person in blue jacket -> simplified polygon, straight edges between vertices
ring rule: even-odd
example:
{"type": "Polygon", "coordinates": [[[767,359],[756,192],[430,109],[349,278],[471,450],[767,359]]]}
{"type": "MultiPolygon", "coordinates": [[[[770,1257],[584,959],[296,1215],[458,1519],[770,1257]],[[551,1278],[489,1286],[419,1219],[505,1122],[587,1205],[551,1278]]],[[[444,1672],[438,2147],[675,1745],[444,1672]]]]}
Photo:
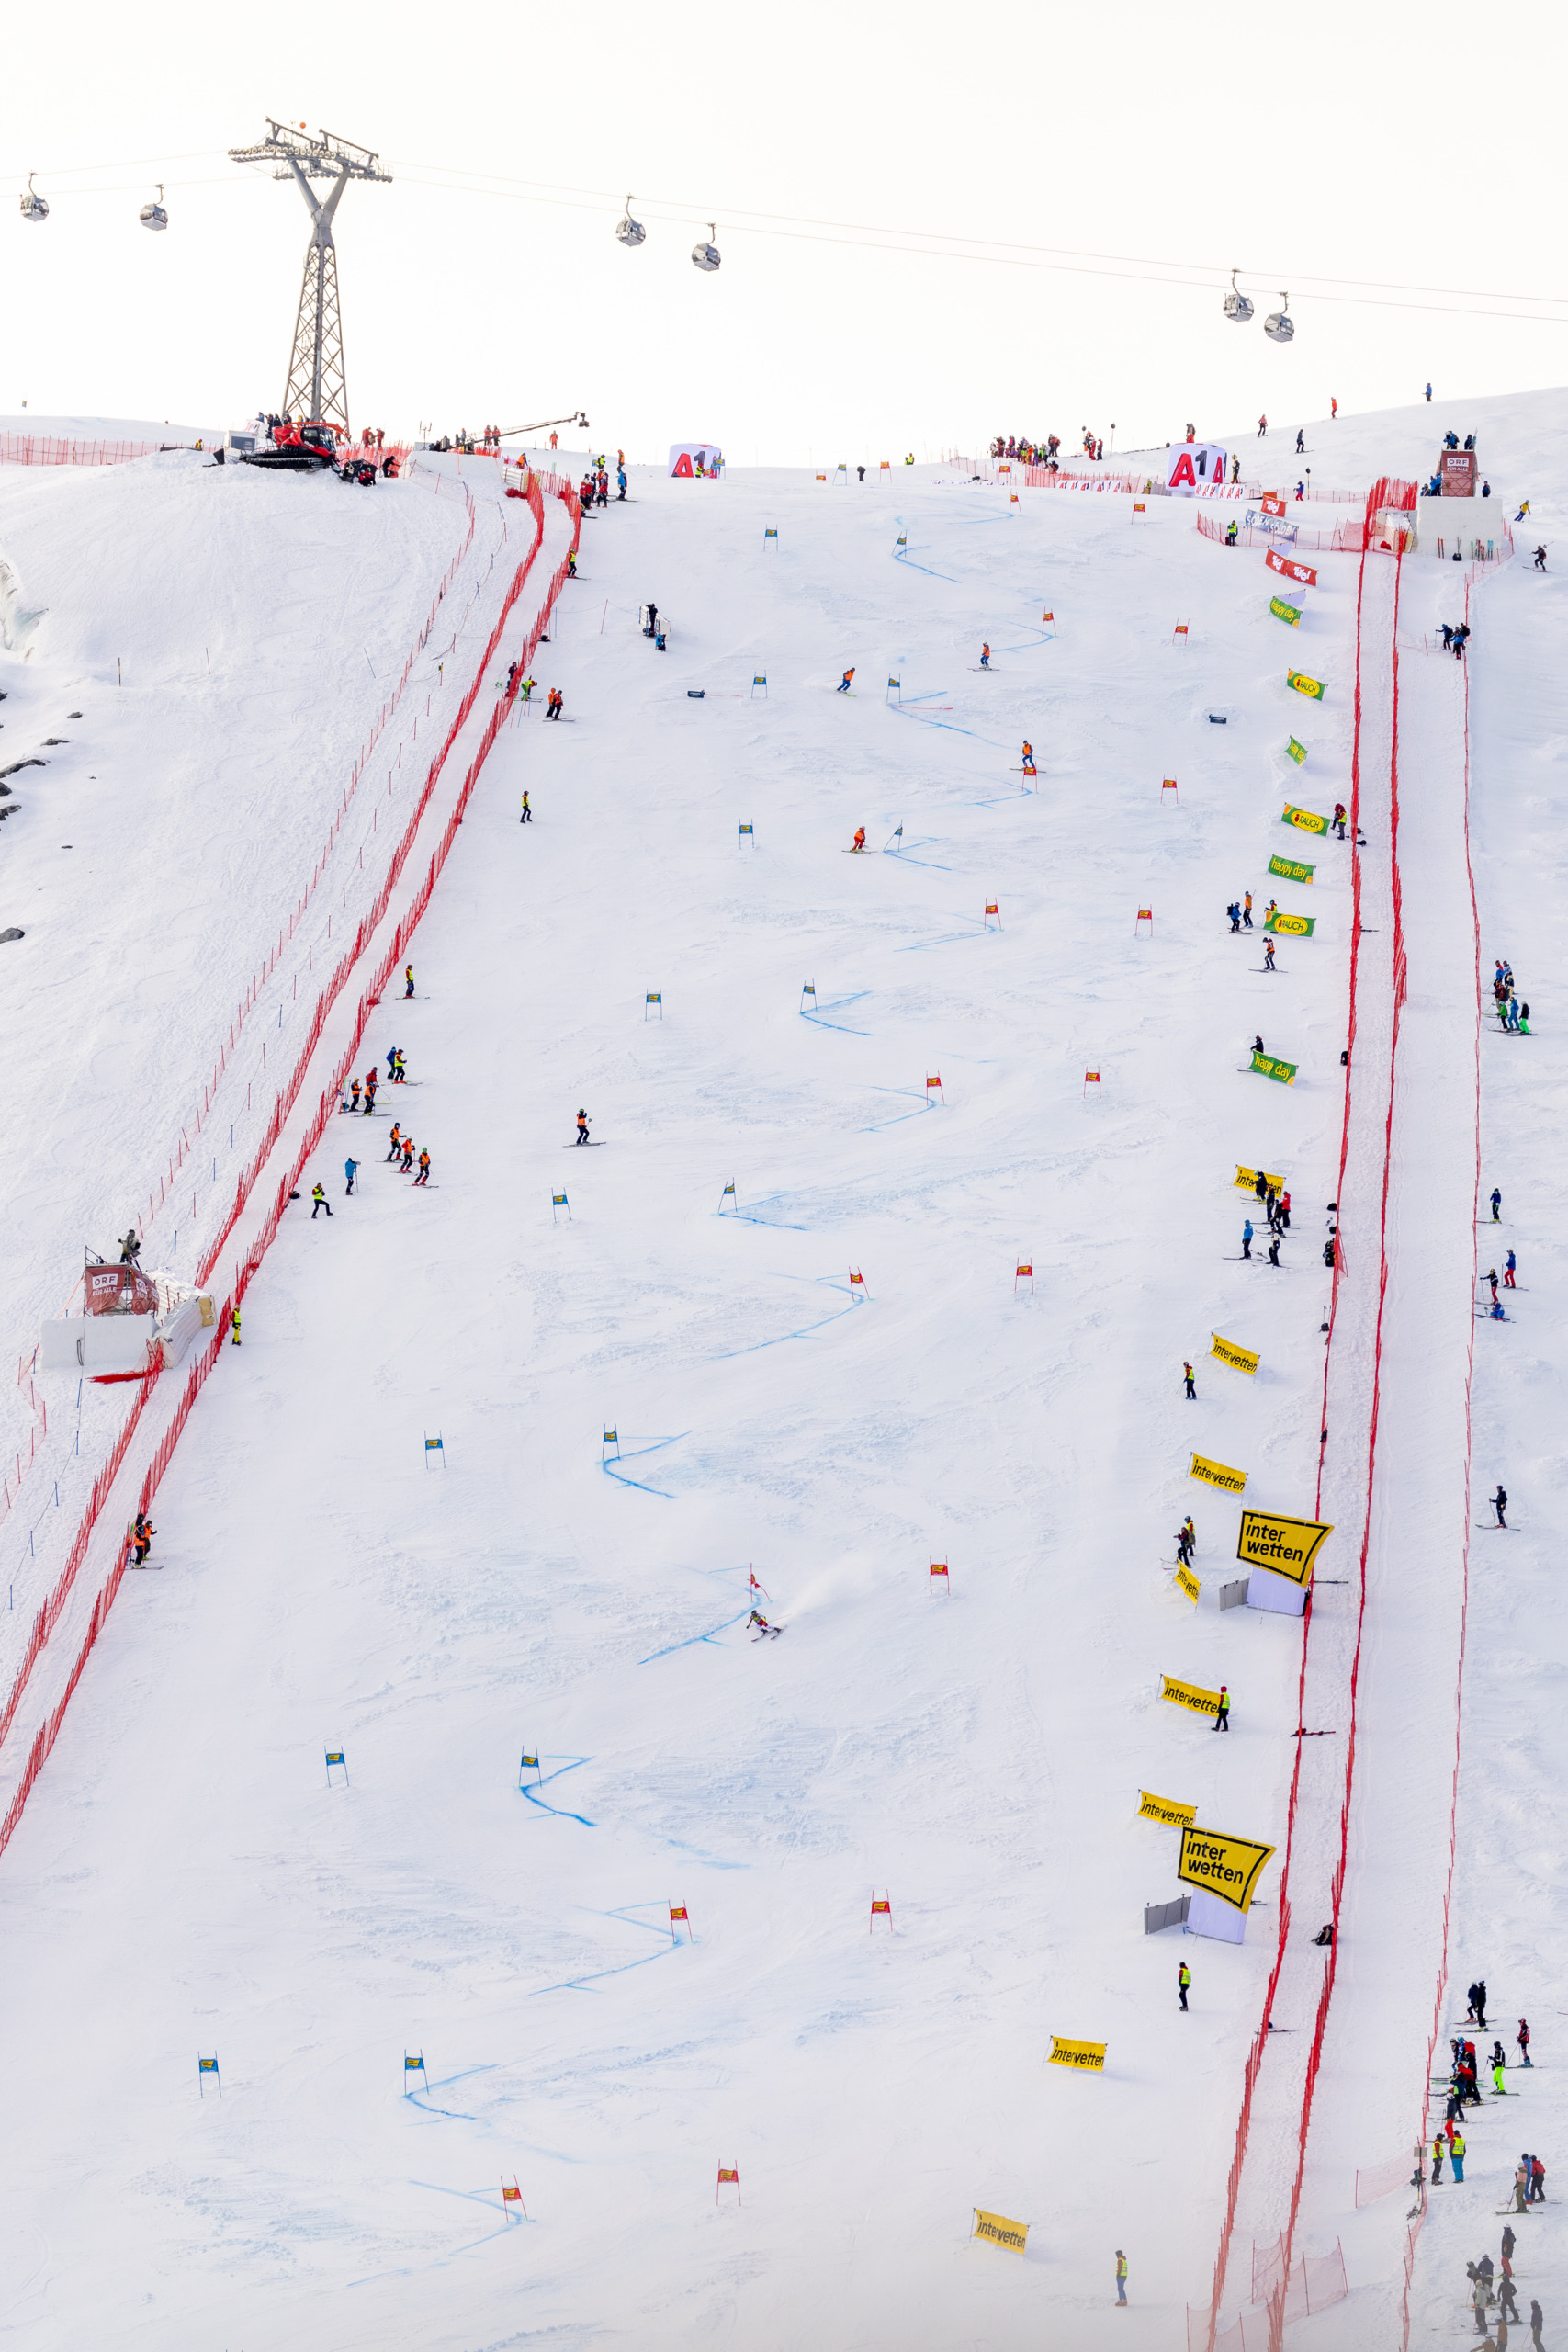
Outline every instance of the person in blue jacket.
{"type": "Polygon", "coordinates": [[[355,1178],[360,1163],[351,1157],[345,1159],[344,1168],[346,1181],[345,1196],[350,1196],[354,1193],[355,1178]]]}
{"type": "Polygon", "coordinates": [[[1248,1217],[1244,1223],[1242,1240],[1242,1254],[1244,1259],[1250,1260],[1251,1246],[1254,1236],[1254,1228],[1251,1221],[1248,1217]]]}

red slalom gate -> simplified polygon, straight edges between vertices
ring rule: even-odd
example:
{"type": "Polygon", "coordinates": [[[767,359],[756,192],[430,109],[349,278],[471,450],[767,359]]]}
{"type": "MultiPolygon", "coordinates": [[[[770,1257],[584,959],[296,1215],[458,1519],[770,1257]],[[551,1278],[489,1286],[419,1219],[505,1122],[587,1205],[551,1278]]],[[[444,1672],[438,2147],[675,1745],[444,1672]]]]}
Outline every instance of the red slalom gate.
{"type": "MultiPolygon", "coordinates": [[[[202,1386],[219,1360],[229,1318],[275,1238],[304,1164],[321,1141],[342,1084],[356,1057],[371,1012],[425,910],[479,774],[515,697],[513,686],[492,712],[425,876],[362,993],[353,1036],[321,1096],[319,1106],[264,1226],[219,1313],[216,1331],[190,1370],[184,1392],[142,1480],[136,1509],[148,1510],[202,1386]]],[[[542,527],[508,593],[455,722],[433,766],[372,915],[362,919],[355,942],[322,990],[306,1043],[286,1091],[291,1110],[327,1016],[383,915],[452,742],[470,714],[497,646],[542,543],[542,527]]],[[[0,1746],[10,1732],[30,1676],[67,1602],[96,1526],[155,1384],[144,1384],[97,1477],[62,1574],[41,1609],[8,1698],[0,1713],[0,1746]]],[[[88,1626],[61,1697],[37,1733],[0,1829],[0,1855],[8,1845],[61,1729],[69,1703],[120,1588],[130,1549],[125,1541],[95,1602],[88,1626]]],[[[525,673],[570,570],[562,558],[526,639],[517,674],[525,673]]],[[[197,1282],[204,1282],[260,1173],[260,1159],[249,1170],[223,1234],[204,1261],[197,1282]]],[[[573,518],[572,553],[580,539],[581,511],[575,491],[547,479],[573,518]]],[[[288,1114],[275,1111],[270,1149],[288,1114]]]]}

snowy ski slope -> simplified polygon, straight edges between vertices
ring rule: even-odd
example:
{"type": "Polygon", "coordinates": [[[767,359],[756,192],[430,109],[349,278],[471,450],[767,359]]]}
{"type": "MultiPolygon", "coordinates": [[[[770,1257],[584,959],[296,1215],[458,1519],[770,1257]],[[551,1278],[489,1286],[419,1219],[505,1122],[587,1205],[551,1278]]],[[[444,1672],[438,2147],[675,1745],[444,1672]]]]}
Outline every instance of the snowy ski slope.
{"type": "MultiPolygon", "coordinates": [[[[1273,852],[1314,854],[1279,824],[1349,795],[1358,648],[1356,558],[1325,557],[1300,630],[1269,615],[1258,553],[1200,539],[1190,507],[1005,498],[948,473],[820,486],[799,475],[634,476],[632,503],[585,520],[580,577],[534,665],[567,695],[501,736],[414,946],[419,994],[377,1013],[366,1060],[404,1048],[412,1083],[372,1121],[333,1123],[318,1171],[335,1208],[292,1209],[154,1510],[161,1570],[123,1591],[0,1874],[17,2037],[6,2120],[16,2328],[28,2346],[1095,2345],[1128,2248],[1134,2308],[1116,2325],[1153,2347],[1208,2305],[1244,2065],[1272,1962],[1280,1853],[1245,1945],[1143,1935],[1143,1905],[1175,1894],[1176,1838],[1135,1817],[1140,1788],[1196,1804],[1202,1822],[1282,1844],[1296,1719],[1300,1625],[1218,1605],[1235,1505],[1185,1475],[1190,1448],[1247,1469],[1249,1500],[1310,1513],[1320,1457],[1325,1204],[1337,1196],[1351,926],[1348,845],[1318,846],[1310,890],[1269,880],[1273,852]],[[1279,1270],[1239,1261],[1238,1162],[1284,1169],[1295,1197],[1279,1270]],[[1247,889],[1317,918],[1265,976],[1223,909],[1247,889]],[[1158,1697],[1161,1673],[1231,1688],[1224,1742],[1158,1697]],[[1031,2224],[1024,2261],[966,2241],[976,2205],[1031,2224]],[[383,1164],[392,1115],[434,1160],[428,1193],[383,1164]],[[1045,2067],[1053,2034],[1106,2041],[1100,2077],[1045,2067]],[[1202,1596],[1173,1589],[1171,1531],[1190,1509],[1202,1596]],[[1253,1033],[1301,1067],[1293,1088],[1247,1071],[1253,1033]],[[1207,1355],[1213,1333],[1260,1351],[1256,1380],[1207,1355]],[[753,1645],[754,1571],[785,1632],[753,1645]],[[637,632],[655,596],[673,626],[662,657],[637,632]],[[197,2098],[196,2054],[219,2052],[222,2099],[197,2098]],[[1325,681],[1322,704],[1284,686],[1288,666],[1325,681]],[[1196,1984],[1188,2018],[1174,1996],[1180,1959],[1196,1984]]],[[[1381,1307],[1359,1757],[1338,1980],[1306,2154],[1298,2245],[1343,2239],[1350,2301],[1299,2330],[1325,2345],[1397,2342],[1404,2204],[1351,2211],[1356,2167],[1395,2156],[1418,2120],[1447,1868],[1464,1523],[1501,1475],[1526,1521],[1503,1576],[1472,1562],[1455,1972],[1539,2014],[1536,2146],[1551,2092],[1544,1968],[1558,1863],[1536,1825],[1556,1760],[1539,1635],[1550,1509],[1548,1340],[1470,1320],[1475,1122],[1461,677],[1416,649],[1455,584],[1428,559],[1368,560],[1361,631],[1363,919],[1324,1577],[1356,1577],[1381,1307]],[[1387,916],[1397,870],[1410,981],[1399,1044],[1387,916]],[[1464,1501],[1470,1336],[1479,1351],[1474,1508],[1464,1501]],[[1400,661],[1401,831],[1393,840],[1393,648],[1400,661]],[[1510,1883],[1475,1893],[1499,1806],[1510,1883]]],[[[192,944],[225,958],[211,997],[234,996],[309,875],[347,763],[373,710],[346,683],[366,614],[403,649],[454,547],[455,486],[255,511],[224,540],[188,459],[0,490],[0,541],[51,614],[33,655],[0,658],[12,739],[104,695],[122,636],[158,690],[116,722],[154,823],[107,791],[73,821],[101,878],[130,868],[132,904],[88,930],[29,817],[0,837],[10,888],[31,886],[52,966],[3,966],[25,1060],[7,1298],[18,1351],[65,1292],[83,1226],[106,1247],[155,1115],[160,1136],[202,1071],[215,1007],[189,986],[192,944]],[[180,669],[196,620],[230,605],[221,684],[180,669]]],[[[1473,815],[1485,968],[1489,928],[1525,881],[1540,938],[1556,875],[1548,671],[1556,588],[1519,562],[1475,592],[1473,815]]],[[[1250,2284],[1250,2252],[1286,2224],[1338,1806],[1332,1739],[1314,1744],[1293,1860],[1292,1939],[1260,2079],[1224,2316],[1250,2284]]],[[[1504,1191],[1542,1250],[1553,1093],[1519,1071],[1553,1047],[1542,1003],[1529,1044],[1486,1036],[1489,1150],[1539,1171],[1504,1191]]],[[[1559,398],[1479,404],[1495,490],[1537,500],[1559,398]]],[[[1440,411],[1339,424],[1334,480],[1429,469],[1440,411]]],[[[1418,2327],[1457,2313],[1443,2203],[1416,2268],[1418,2327]]],[[[1321,1597],[1315,1672],[1337,1705],[1351,1638],[1352,1586],[1321,1597]]],[[[484,466],[472,560],[488,563],[502,511],[484,466]]],[[[1483,2203],[1509,2140],[1477,2124],[1472,2175],[1483,2203]]]]}

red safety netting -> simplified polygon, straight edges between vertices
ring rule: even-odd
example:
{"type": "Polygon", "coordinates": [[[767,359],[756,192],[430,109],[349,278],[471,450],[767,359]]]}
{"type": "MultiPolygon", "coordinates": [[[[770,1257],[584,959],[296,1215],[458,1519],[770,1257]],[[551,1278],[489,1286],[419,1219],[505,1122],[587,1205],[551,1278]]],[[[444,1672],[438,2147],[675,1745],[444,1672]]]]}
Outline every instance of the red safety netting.
{"type": "MultiPolygon", "coordinates": [[[[395,684],[381,706],[353,763],[324,844],[313,864],[311,876],[278,937],[253,976],[223,1035],[199,1103],[192,1105],[159,1173],[156,1193],[150,1186],[147,1211],[137,1216],[138,1232],[144,1236],[174,1193],[179,1171],[194,1150],[192,1136],[198,1137],[248,1017],[305,918],[371,756],[400,705],[415,662],[430,639],[442,605],[472,544],[477,524],[477,508],[460,482],[456,492],[468,506],[468,527],[434,594],[425,623],[406,654],[395,684]]],[[[19,1358],[17,1381],[28,1388],[30,1403],[38,1416],[25,1459],[18,1451],[16,1469],[0,1481],[0,1524],[6,1519],[47,1431],[47,1416],[31,1377],[36,1363],[36,1346],[19,1358]]],[[[535,547],[542,531],[542,507],[535,518],[535,547]]],[[[440,496],[444,477],[426,474],[440,496]]],[[[68,1314],[77,1288],[74,1283],[62,1312],[68,1314]]]]}
{"type": "MultiPolygon", "coordinates": [[[[1336,525],[1330,532],[1297,530],[1288,551],[1364,553],[1367,527],[1361,518],[1336,525]]],[[[1235,542],[1227,541],[1229,526],[1198,507],[1194,517],[1199,534],[1222,544],[1270,547],[1276,544],[1273,536],[1254,526],[1239,526],[1235,542]]]]}
{"type": "Polygon", "coordinates": [[[130,461],[163,449],[182,448],[187,446],[139,441],[66,438],[0,433],[0,465],[34,466],[107,466],[130,461]]]}
{"type": "MultiPolygon", "coordinates": [[[[197,1395],[218,1361],[230,1312],[242,1299],[278,1229],[305,1163],[321,1140],[373,1010],[427,906],[479,773],[515,699],[514,686],[497,702],[422,883],[361,994],[353,1036],[323,1090],[312,1122],[279,1186],[272,1209],[222,1305],[216,1331],[193,1366],[181,1398],[144,1476],[136,1509],[148,1510],[197,1395]]],[[[362,920],[353,945],[322,989],[307,1039],[270,1130],[273,1146],[299,1093],[326,1017],[382,920],[450,745],[471,713],[493,654],[542,544],[542,528],[513,581],[470,686],[432,770],[372,913],[362,920]]],[[[11,1691],[0,1713],[0,1746],[8,1735],[34,1668],[66,1606],[96,1526],[155,1384],[144,1384],[98,1476],[61,1576],[40,1609],[11,1691]]],[[[118,1594],[130,1552],[126,1541],[94,1605],[89,1624],[62,1696],[37,1733],[0,1829],[0,1854],[6,1849],[57,1736],[88,1657],[118,1594]]],[[[525,673],[569,571],[563,557],[527,634],[517,674],[525,673]]],[[[571,551],[578,546],[581,515],[574,490],[549,478],[533,477],[529,494],[542,526],[541,478],[566,503],[573,523],[571,551]]],[[[260,1158],[248,1170],[225,1231],[205,1258],[197,1280],[204,1283],[261,1170],[260,1158]]]]}
{"type": "Polygon", "coordinates": [[[1375,2202],[1396,2189],[1414,2186],[1418,2159],[1413,2154],[1395,2157],[1377,2165],[1358,2169],[1355,2176],[1354,2201],[1357,2208],[1375,2202]]]}
{"type": "MultiPolygon", "coordinates": [[[[1392,1148],[1393,1089],[1405,970],[1398,860],[1398,605],[1402,557],[1396,552],[1393,621],[1391,631],[1393,699],[1391,750],[1392,868],[1394,990],[1380,1219],[1380,1261],[1371,1401],[1368,1432],[1365,1508],[1358,1573],[1357,1629],[1349,1675],[1348,1724],[1339,1824],[1339,1850],[1330,1885],[1331,1919],[1335,1928],[1307,2055],[1288,2221],[1275,2258],[1278,2278],[1286,2276],[1299,2210],[1313,2101],[1337,1963],[1339,1916],[1348,1847],[1348,1819],[1356,1758],[1357,1702],[1364,1618],[1366,1567],[1371,1540],[1371,1496],[1380,1407],[1382,1314],[1387,1284],[1387,1214],[1392,1148]]],[[[1289,1932],[1291,1878],[1301,1784],[1303,1742],[1298,1737],[1288,1805],[1284,1860],[1280,1877],[1279,1940],[1258,2027],[1249,2050],[1208,2318],[1208,2352],[1216,2352],[1215,2337],[1250,2127],[1252,2100],[1289,1932]]],[[[1382,481],[1367,500],[1357,599],[1357,647],[1351,771],[1351,832],[1358,838],[1362,730],[1362,663],[1367,528],[1378,508],[1406,507],[1414,502],[1415,486],[1382,481]]],[[[1337,1197],[1342,1199],[1348,1147],[1362,920],[1359,852],[1352,858],[1352,921],[1348,1043],[1337,1197]]],[[[1326,1414],[1340,1287],[1345,1272],[1342,1248],[1336,1250],[1324,1376],[1323,1412],[1326,1414]]],[[[1305,1677],[1314,1611],[1310,1589],[1305,1603],[1298,1693],[1298,1732],[1304,1726],[1305,1677]]],[[[1322,1454],[1314,1510],[1321,1508],[1322,1454]]],[[[1280,2324],[1276,2284],[1272,2335],[1280,2324]]]]}

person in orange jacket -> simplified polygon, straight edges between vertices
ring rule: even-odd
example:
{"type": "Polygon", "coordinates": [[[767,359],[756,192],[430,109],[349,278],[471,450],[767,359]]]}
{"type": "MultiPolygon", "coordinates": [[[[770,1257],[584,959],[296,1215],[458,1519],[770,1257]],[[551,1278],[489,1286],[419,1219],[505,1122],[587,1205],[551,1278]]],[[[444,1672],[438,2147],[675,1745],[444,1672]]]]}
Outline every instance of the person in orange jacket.
{"type": "Polygon", "coordinates": [[[991,648],[987,642],[983,642],[981,652],[980,666],[984,669],[989,668],[991,648]]]}
{"type": "Polygon", "coordinates": [[[364,1089],[365,1096],[364,1115],[373,1115],[376,1093],[379,1081],[378,1071],[372,1067],[367,1077],[364,1089]]]}
{"type": "Polygon", "coordinates": [[[850,693],[855,671],[852,666],[845,670],[840,685],[837,691],[843,693],[850,693]]]}
{"type": "Polygon", "coordinates": [[[423,1149],[419,1156],[420,1173],[415,1180],[415,1187],[428,1184],[431,1162],[428,1148],[423,1149]]]}
{"type": "Polygon", "coordinates": [[[398,1123],[394,1122],[390,1135],[390,1146],[387,1158],[389,1163],[395,1161],[400,1155],[402,1148],[402,1142],[400,1129],[398,1123]]]}
{"type": "Polygon", "coordinates": [[[852,846],[852,852],[863,852],[865,845],[865,831],[863,826],[857,829],[852,846]]]}

